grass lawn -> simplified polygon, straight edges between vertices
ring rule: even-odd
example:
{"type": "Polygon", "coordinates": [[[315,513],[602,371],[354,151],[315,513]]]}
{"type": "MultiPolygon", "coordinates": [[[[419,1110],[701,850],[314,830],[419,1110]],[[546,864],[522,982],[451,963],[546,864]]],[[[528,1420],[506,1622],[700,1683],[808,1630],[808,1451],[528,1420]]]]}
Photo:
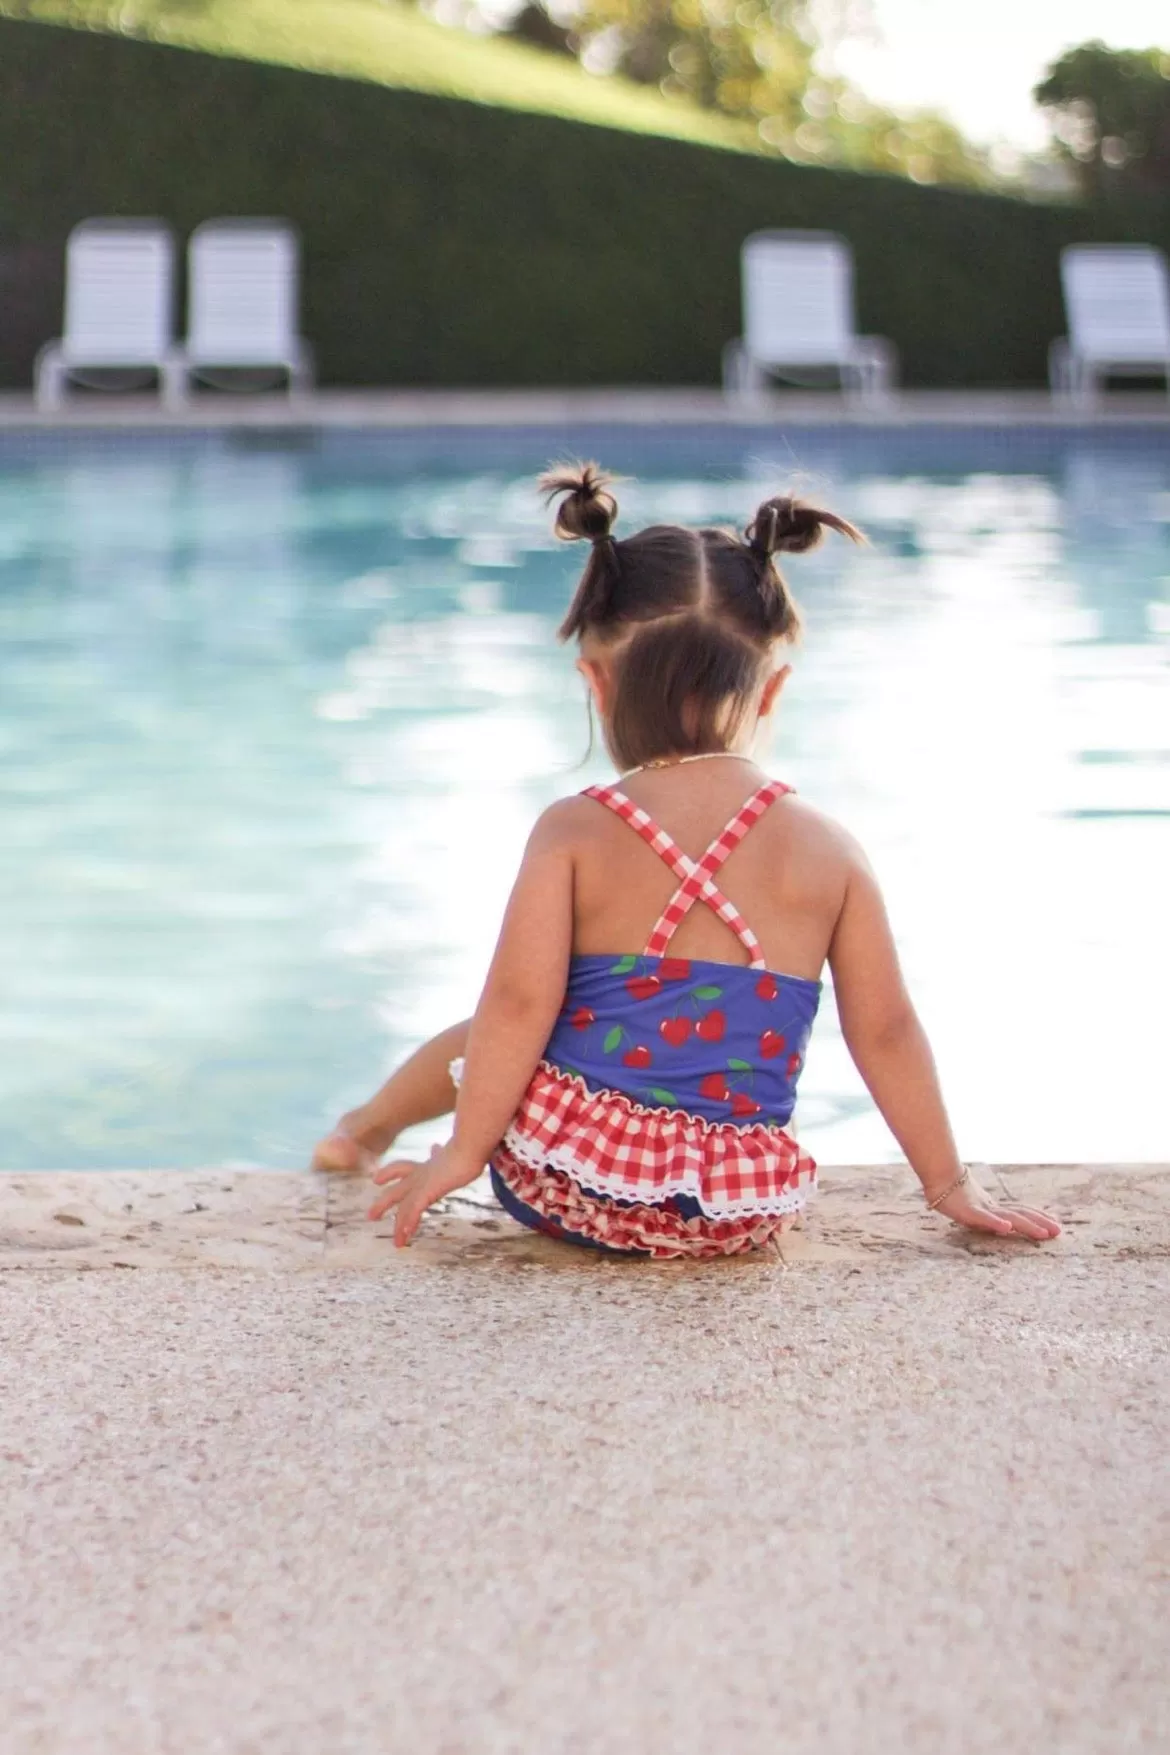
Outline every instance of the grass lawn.
{"type": "Polygon", "coordinates": [[[119,7],[102,0],[0,0],[0,16],[95,30],[210,53],[365,80],[373,83],[741,151],[758,151],[755,130],[620,79],[592,77],[570,60],[513,41],[478,36],[441,26],[401,0],[137,0],[119,7]]]}

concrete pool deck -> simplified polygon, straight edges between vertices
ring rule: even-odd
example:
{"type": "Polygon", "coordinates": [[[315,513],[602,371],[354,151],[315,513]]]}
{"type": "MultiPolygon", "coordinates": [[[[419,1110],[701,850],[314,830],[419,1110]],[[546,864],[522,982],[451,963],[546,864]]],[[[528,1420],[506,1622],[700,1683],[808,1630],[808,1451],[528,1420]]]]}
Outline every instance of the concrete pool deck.
{"type": "Polygon", "coordinates": [[[626,426],[825,426],[892,427],[939,426],[1170,429],[1170,396],[1153,392],[1113,392],[1086,408],[1055,401],[1043,390],[1003,391],[908,390],[868,407],[831,392],[783,392],[743,401],[729,400],[719,390],[689,387],[617,388],[481,390],[323,390],[293,402],[283,394],[200,394],[181,412],[165,411],[156,395],[76,395],[58,411],[39,412],[27,392],[0,392],[0,431],[129,432],[138,430],[329,429],[393,430],[435,427],[583,425],[626,426]]]}
{"type": "Polygon", "coordinates": [[[1169,1602],[1170,1166],[1006,1167],[994,1173],[1007,1193],[1052,1204],[1067,1225],[1044,1249],[966,1236],[924,1213],[904,1168],[829,1171],[813,1218],[778,1254],[703,1266],[610,1263],[532,1237],[486,1206],[453,1202],[403,1254],[362,1217],[369,1187],[344,1179],[267,1172],[47,1173],[0,1176],[0,1521],[6,1580],[0,1603],[0,1743],[6,1755],[317,1755],[514,1755],[814,1755],[1073,1755],[1166,1749],[1170,1736],[1164,1636],[1169,1602]]]}

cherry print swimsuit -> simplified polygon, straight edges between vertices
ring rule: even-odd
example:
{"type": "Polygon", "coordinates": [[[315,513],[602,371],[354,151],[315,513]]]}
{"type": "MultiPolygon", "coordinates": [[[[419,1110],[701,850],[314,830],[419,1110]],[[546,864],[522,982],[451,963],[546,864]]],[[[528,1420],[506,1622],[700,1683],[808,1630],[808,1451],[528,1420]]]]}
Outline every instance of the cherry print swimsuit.
{"type": "Polygon", "coordinates": [[[791,1224],[815,1187],[815,1166],[787,1128],[820,995],[821,983],[768,970],[756,937],[714,882],[720,865],[776,799],[792,789],[772,781],[753,793],[698,862],[688,858],[648,815],[613,787],[593,786],[583,794],[616,813],[673,869],[680,883],[640,954],[572,957],[565,1002],[527,1092],[492,1162],[492,1181],[503,1206],[527,1225],[608,1252],[662,1256],[737,1254],[764,1244],[791,1224]],[[714,910],[736,934],[751,959],[749,966],[669,956],[670,939],[689,909],[699,900],[714,910]]]}

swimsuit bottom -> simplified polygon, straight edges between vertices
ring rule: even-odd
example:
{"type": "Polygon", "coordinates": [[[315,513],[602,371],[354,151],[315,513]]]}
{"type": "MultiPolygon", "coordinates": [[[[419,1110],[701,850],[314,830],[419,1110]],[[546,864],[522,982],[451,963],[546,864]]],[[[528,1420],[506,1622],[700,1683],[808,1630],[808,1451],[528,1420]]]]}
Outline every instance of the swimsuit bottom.
{"type": "Polygon", "coordinates": [[[796,1212],[717,1219],[705,1215],[696,1199],[681,1193],[654,1204],[629,1202],[584,1189],[565,1172],[549,1165],[536,1169],[521,1162],[502,1144],[492,1156],[491,1182],[503,1210],[527,1228],[610,1256],[699,1259],[742,1254],[764,1247],[789,1229],[800,1214],[796,1212]]]}

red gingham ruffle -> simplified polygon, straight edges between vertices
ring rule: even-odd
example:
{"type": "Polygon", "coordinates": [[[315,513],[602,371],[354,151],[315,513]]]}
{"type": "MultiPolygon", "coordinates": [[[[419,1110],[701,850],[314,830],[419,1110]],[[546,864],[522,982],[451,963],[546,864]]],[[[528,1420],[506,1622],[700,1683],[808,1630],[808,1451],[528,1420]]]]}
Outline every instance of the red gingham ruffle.
{"type": "Polygon", "coordinates": [[[537,1213],[578,1236],[611,1248],[636,1250],[656,1258],[708,1258],[744,1254],[767,1245],[792,1226],[796,1213],[772,1217],[751,1216],[727,1220],[684,1218],[668,1208],[643,1205],[620,1207],[585,1191],[565,1172],[549,1169],[530,1169],[501,1145],[493,1156],[493,1168],[516,1196],[537,1213]]]}
{"type": "Polygon", "coordinates": [[[788,1130],[775,1126],[712,1123],[684,1111],[643,1107],[619,1091],[591,1092],[583,1081],[541,1061],[502,1143],[511,1159],[531,1172],[560,1171],[581,1187],[623,1201],[654,1207],[679,1194],[693,1197],[709,1219],[776,1218],[800,1212],[815,1188],[816,1166],[788,1130]]]}

